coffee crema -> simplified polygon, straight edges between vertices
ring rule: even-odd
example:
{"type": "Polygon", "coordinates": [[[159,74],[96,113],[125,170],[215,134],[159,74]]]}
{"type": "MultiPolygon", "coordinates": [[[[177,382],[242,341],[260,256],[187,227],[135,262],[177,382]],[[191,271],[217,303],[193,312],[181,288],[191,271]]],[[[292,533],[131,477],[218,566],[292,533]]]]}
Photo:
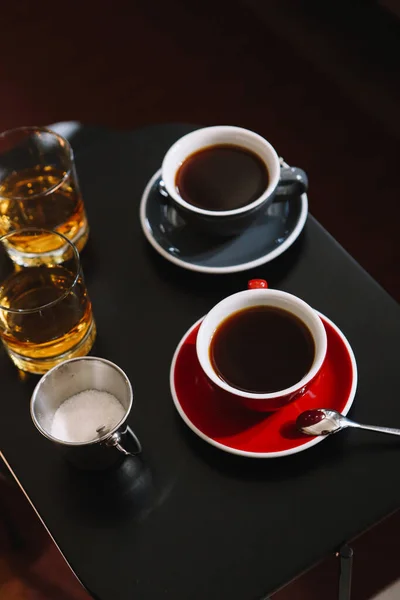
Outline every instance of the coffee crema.
{"type": "Polygon", "coordinates": [[[217,375],[229,385],[240,390],[252,393],[271,393],[286,389],[299,382],[311,369],[315,356],[315,345],[313,337],[306,325],[296,316],[290,312],[280,308],[262,305],[257,305],[235,312],[224,320],[217,328],[212,338],[209,351],[211,363],[217,375]]]}
{"type": "Polygon", "coordinates": [[[176,173],[175,182],[176,189],[183,200],[199,208],[214,211],[224,211],[236,209],[248,205],[260,197],[268,187],[269,177],[267,166],[257,154],[243,147],[229,144],[219,144],[206,147],[191,154],[182,164],[176,173]]]}

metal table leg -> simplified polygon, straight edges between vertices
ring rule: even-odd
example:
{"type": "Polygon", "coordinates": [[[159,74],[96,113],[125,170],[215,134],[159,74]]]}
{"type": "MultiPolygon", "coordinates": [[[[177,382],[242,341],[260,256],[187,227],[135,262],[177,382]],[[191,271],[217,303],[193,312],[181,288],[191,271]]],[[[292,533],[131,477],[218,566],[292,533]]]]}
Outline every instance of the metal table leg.
{"type": "MultiPolygon", "coordinates": [[[[345,544],[336,555],[340,560],[339,592],[338,600],[351,600],[351,587],[352,571],[353,557],[354,553],[352,548],[346,544],[345,544]]],[[[272,597],[263,597],[262,600],[272,600],[272,597]]]]}
{"type": "Polygon", "coordinates": [[[352,574],[353,552],[352,548],[345,544],[336,555],[340,558],[340,568],[339,587],[339,591],[338,600],[351,600],[351,584],[352,574]]]}

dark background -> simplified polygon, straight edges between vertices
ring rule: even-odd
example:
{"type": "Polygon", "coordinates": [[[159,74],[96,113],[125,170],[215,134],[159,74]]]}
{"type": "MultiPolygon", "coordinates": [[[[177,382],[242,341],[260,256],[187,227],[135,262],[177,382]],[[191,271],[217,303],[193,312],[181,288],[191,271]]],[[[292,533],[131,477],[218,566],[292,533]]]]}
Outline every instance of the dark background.
{"type": "Polygon", "coordinates": [[[391,294],[400,300],[398,269],[400,263],[398,145],[400,126],[398,111],[400,96],[398,85],[400,22],[375,2],[347,0],[244,0],[160,1],[116,0],[111,3],[30,1],[2,2],[0,48],[0,130],[23,124],[43,124],[72,119],[120,128],[133,128],[150,123],[172,121],[205,124],[235,124],[256,130],[270,141],[288,162],[302,167],[309,173],[311,212],[391,294]]]}
{"type": "MultiPolygon", "coordinates": [[[[233,124],[251,128],[268,138],[287,162],[306,169],[310,182],[310,210],[339,241],[398,301],[400,297],[399,260],[400,186],[398,168],[400,125],[398,117],[399,91],[400,21],[376,2],[366,1],[222,0],[151,2],[117,0],[111,3],[26,1],[1,3],[0,67],[0,130],[24,124],[48,124],[65,119],[129,129],[156,122],[176,121],[203,124],[233,124]]],[[[399,520],[397,515],[358,542],[354,599],[365,599],[396,576],[399,551],[396,532],[399,520]]],[[[280,599],[330,597],[336,566],[330,561],[281,595],[280,599]]],[[[396,9],[396,0],[389,2],[396,9]]]]}

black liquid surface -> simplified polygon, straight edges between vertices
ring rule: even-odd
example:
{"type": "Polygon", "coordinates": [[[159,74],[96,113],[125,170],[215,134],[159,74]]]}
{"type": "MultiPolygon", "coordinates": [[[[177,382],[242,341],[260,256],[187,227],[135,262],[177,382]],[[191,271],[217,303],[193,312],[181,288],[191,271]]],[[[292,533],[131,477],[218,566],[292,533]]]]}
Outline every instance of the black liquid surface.
{"type": "Polygon", "coordinates": [[[310,371],[315,355],[315,345],[312,335],[306,326],[293,314],[283,309],[261,305],[241,310],[228,317],[217,329],[213,336],[210,347],[210,357],[214,370],[226,383],[240,390],[256,393],[270,393],[285,389],[299,382],[310,371]]]}
{"type": "Polygon", "coordinates": [[[254,153],[242,147],[233,145],[215,145],[203,149],[194,153],[185,160],[177,172],[175,183],[178,192],[183,199],[189,203],[203,209],[219,211],[232,210],[249,204],[261,196],[268,186],[269,178],[267,167],[261,159],[254,153]]]}

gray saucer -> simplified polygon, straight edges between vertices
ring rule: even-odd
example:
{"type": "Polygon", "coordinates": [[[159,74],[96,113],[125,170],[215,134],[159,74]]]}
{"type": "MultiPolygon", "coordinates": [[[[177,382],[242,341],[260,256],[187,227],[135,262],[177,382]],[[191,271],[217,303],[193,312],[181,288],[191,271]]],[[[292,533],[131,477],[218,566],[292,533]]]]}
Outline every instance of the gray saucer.
{"type": "Polygon", "coordinates": [[[159,169],[153,176],[144,190],[140,206],[140,220],[145,236],[156,251],[169,261],[188,270],[210,273],[232,273],[246,270],[271,261],[287,250],[295,241],[305,225],[308,209],[307,195],[273,203],[262,216],[240,235],[232,238],[213,238],[197,232],[188,226],[168,203],[168,200],[159,194],[158,187],[161,173],[159,169]]]}

